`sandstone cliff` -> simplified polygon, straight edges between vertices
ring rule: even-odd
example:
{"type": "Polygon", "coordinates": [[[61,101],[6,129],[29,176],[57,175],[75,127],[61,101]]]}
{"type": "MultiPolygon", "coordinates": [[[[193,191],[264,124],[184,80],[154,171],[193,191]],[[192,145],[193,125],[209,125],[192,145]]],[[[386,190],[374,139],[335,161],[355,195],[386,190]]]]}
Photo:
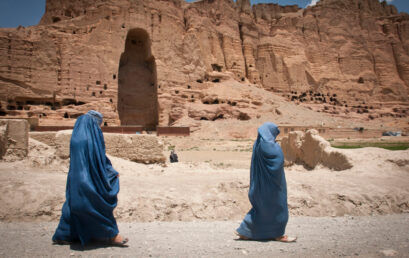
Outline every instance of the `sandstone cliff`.
{"type": "Polygon", "coordinates": [[[181,124],[197,120],[212,120],[230,118],[245,120],[252,119],[248,112],[261,113],[269,105],[263,97],[245,89],[251,86],[281,94],[294,101],[322,104],[326,103],[359,112],[390,104],[397,105],[395,113],[405,117],[408,112],[409,70],[409,14],[398,14],[395,7],[375,0],[322,0],[315,6],[301,9],[296,6],[281,6],[274,4],[250,5],[249,0],[206,0],[190,3],[179,0],[81,0],[75,1],[56,0],[47,2],[45,13],[39,25],[32,27],[0,30],[0,116],[35,116],[51,121],[75,118],[93,107],[104,113],[108,125],[142,124],[147,126],[181,124]]]}

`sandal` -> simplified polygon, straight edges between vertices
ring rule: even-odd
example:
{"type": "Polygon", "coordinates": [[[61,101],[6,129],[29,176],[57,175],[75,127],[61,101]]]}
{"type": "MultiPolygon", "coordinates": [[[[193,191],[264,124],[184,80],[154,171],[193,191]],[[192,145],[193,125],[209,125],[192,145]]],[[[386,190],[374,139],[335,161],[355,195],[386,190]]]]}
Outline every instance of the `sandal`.
{"type": "Polygon", "coordinates": [[[288,243],[291,243],[296,242],[297,238],[298,237],[290,237],[286,235],[276,238],[273,239],[276,241],[288,243]]]}
{"type": "Polygon", "coordinates": [[[113,246],[122,247],[128,247],[127,242],[130,240],[127,238],[122,238],[122,241],[115,241],[116,236],[115,238],[114,236],[114,238],[109,240],[109,245],[113,246]]]}

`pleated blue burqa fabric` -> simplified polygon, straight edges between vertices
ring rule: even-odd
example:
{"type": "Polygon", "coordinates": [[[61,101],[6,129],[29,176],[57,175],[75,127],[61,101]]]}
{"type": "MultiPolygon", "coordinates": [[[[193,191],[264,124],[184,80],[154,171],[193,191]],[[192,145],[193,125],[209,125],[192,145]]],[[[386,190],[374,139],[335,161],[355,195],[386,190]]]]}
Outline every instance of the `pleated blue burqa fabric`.
{"type": "Polygon", "coordinates": [[[237,231],[241,235],[256,240],[266,240],[276,238],[284,235],[286,226],[288,219],[287,192],[286,181],[283,167],[284,165],[284,157],[280,146],[275,140],[280,131],[275,124],[268,122],[258,128],[258,137],[254,144],[251,163],[250,178],[250,184],[248,196],[252,205],[251,209],[245,217],[237,231]]]}
{"type": "Polygon", "coordinates": [[[118,228],[112,212],[117,205],[117,195],[119,191],[119,185],[118,172],[113,168],[111,163],[106,155],[104,139],[100,126],[102,119],[102,114],[92,110],[86,114],[79,117],[76,122],[73,130],[70,145],[70,166],[67,179],[66,192],[66,200],[62,209],[62,213],[58,227],[53,237],[53,241],[80,241],[83,246],[90,241],[96,239],[100,240],[112,238],[118,234],[118,228]]]}

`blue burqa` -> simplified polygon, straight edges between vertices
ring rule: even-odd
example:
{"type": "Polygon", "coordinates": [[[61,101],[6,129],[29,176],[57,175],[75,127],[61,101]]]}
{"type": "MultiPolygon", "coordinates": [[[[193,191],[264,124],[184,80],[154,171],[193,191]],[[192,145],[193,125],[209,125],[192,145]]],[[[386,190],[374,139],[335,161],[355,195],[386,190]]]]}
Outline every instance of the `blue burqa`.
{"type": "Polygon", "coordinates": [[[288,219],[287,193],[286,182],[283,166],[284,164],[284,157],[280,146],[275,140],[280,131],[275,124],[268,122],[258,128],[258,137],[254,144],[253,149],[250,174],[250,185],[248,194],[252,207],[237,230],[240,235],[256,240],[265,240],[283,236],[288,219]]]}
{"type": "Polygon", "coordinates": [[[62,213],[58,227],[53,237],[53,241],[79,241],[83,245],[94,239],[108,239],[112,238],[118,234],[118,228],[115,219],[113,215],[113,211],[117,204],[117,194],[119,191],[119,184],[118,173],[113,167],[105,152],[105,145],[103,136],[100,126],[102,119],[102,114],[92,110],[86,114],[79,117],[76,122],[73,130],[70,145],[70,166],[67,179],[66,192],[66,200],[62,208],[62,213]]]}

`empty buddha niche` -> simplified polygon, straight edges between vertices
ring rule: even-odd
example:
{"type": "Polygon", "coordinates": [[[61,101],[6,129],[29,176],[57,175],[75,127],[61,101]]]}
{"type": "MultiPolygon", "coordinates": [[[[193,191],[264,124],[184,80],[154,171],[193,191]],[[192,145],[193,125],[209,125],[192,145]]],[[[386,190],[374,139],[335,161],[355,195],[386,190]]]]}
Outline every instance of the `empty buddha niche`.
{"type": "Polygon", "coordinates": [[[156,80],[156,69],[155,60],[151,53],[149,35],[144,29],[131,29],[128,33],[125,44],[125,50],[122,54],[120,59],[118,77],[118,111],[121,125],[141,125],[147,128],[154,128],[158,123],[158,112],[156,80]]]}

